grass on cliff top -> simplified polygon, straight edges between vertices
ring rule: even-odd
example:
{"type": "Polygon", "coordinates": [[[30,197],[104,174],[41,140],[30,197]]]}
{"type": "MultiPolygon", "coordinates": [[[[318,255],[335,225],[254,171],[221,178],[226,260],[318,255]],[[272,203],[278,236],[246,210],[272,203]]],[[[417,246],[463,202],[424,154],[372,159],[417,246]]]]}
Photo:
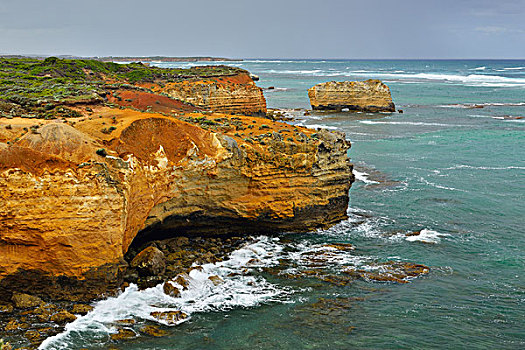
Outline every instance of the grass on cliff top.
{"type": "Polygon", "coordinates": [[[141,63],[119,64],[111,62],[103,62],[95,60],[59,59],[55,57],[50,57],[44,60],[25,58],[0,58],[0,116],[44,117],[73,116],[68,114],[57,115],[55,109],[61,105],[71,105],[81,103],[103,103],[107,89],[129,86],[144,83],[161,83],[210,78],[235,74],[245,71],[239,68],[224,66],[212,66],[194,67],[187,69],[169,69],[147,66],[141,63]]]}

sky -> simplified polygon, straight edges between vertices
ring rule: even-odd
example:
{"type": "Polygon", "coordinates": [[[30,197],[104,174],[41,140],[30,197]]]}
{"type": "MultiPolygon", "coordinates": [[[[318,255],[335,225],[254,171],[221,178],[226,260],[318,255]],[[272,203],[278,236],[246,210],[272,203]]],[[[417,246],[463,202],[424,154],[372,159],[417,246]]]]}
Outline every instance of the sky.
{"type": "Polygon", "coordinates": [[[309,0],[118,0],[0,0],[0,54],[76,55],[81,56],[209,56],[239,58],[346,58],[351,59],[416,58],[525,58],[525,0],[309,0]]]}

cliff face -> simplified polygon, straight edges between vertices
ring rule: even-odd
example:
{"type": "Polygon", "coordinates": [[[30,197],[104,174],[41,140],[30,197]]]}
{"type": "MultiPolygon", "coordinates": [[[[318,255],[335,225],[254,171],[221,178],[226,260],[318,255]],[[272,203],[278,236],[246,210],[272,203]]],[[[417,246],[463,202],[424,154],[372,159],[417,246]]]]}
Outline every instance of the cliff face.
{"type": "Polygon", "coordinates": [[[165,236],[184,234],[251,233],[310,230],[331,225],[346,217],[349,189],[353,180],[347,152],[350,146],[343,134],[306,129],[255,117],[230,115],[231,113],[264,114],[266,110],[264,96],[245,70],[222,66],[164,70],[139,64],[121,65],[98,62],[49,58],[44,61],[6,60],[0,66],[0,71],[10,78],[0,81],[3,91],[0,95],[0,276],[0,300],[9,300],[13,291],[36,294],[53,299],[83,300],[98,297],[119,287],[127,264],[123,258],[131,245],[165,236]]]}
{"type": "Polygon", "coordinates": [[[219,79],[210,79],[195,81],[186,81],[174,83],[169,83],[156,91],[167,93],[170,97],[209,111],[232,114],[257,115],[266,115],[266,103],[262,89],[256,86],[248,74],[242,73],[235,76],[226,77],[219,79]]]}
{"type": "MultiPolygon", "coordinates": [[[[100,118],[78,120],[74,127],[62,122],[44,121],[36,133],[28,132],[16,144],[0,146],[0,255],[3,261],[0,267],[0,295],[8,295],[12,290],[25,291],[55,298],[78,299],[92,297],[118,284],[121,259],[134,239],[147,239],[167,231],[171,234],[184,233],[256,232],[285,230],[304,231],[327,226],[345,218],[352,175],[347,153],[349,145],[342,134],[309,130],[263,119],[242,116],[189,114],[187,118],[191,123],[157,114],[100,107],[93,112],[100,118]],[[117,128],[110,136],[100,131],[108,122],[117,128]]],[[[10,119],[10,132],[22,131],[25,119],[10,119]]],[[[5,130],[6,121],[0,119],[0,128],[5,130]]]]}
{"type": "Polygon", "coordinates": [[[353,81],[335,82],[335,81],[318,84],[308,90],[311,105],[314,110],[340,110],[347,108],[351,111],[382,112],[395,112],[395,107],[388,86],[378,80],[370,80],[364,81],[353,81]]]}

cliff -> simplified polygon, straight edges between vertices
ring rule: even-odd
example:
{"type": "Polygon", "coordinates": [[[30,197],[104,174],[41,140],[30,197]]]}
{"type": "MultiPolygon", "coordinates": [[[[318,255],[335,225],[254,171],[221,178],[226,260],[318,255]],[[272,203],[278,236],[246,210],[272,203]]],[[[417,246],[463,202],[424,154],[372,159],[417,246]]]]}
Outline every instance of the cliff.
{"type": "MultiPolygon", "coordinates": [[[[8,300],[14,290],[54,299],[80,300],[98,297],[119,287],[126,264],[123,257],[133,243],[182,234],[253,233],[287,231],[306,231],[331,225],[346,217],[348,194],[353,178],[347,152],[350,145],[341,133],[311,130],[261,118],[208,112],[191,112],[195,107],[158,93],[180,82],[162,81],[146,68],[137,67],[148,79],[125,79],[118,74],[137,76],[137,72],[115,73],[99,68],[87,70],[85,62],[76,63],[88,77],[99,74],[97,81],[86,78],[84,83],[70,87],[53,100],[47,96],[35,96],[27,89],[13,97],[8,90],[0,99],[0,186],[0,300],[8,300]]],[[[241,76],[240,86],[250,77],[243,72],[219,73],[208,67],[207,74],[218,75],[195,80],[214,79],[235,89],[235,78],[241,76]]],[[[46,67],[43,74],[52,76],[30,79],[55,86],[55,95],[65,74],[79,74],[78,70],[60,68],[61,78],[55,78],[46,67]]],[[[36,68],[26,62],[9,62],[5,67],[24,72],[36,68]],[[25,69],[15,68],[22,63],[25,69]]],[[[248,99],[246,104],[238,104],[236,108],[251,111],[248,99]]],[[[30,82],[18,81],[18,87],[30,82]]]]}
{"type": "Polygon", "coordinates": [[[379,112],[395,112],[395,107],[388,86],[378,80],[369,79],[365,81],[353,81],[335,82],[335,81],[318,84],[308,90],[311,105],[313,110],[335,110],[339,111],[346,108],[352,111],[379,112]]]}

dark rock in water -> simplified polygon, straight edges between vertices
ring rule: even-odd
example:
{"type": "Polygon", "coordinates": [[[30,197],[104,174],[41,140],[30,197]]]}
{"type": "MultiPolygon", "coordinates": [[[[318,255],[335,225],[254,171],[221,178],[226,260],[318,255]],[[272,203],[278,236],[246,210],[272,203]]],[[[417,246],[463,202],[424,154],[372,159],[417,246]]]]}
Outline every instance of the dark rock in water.
{"type": "Polygon", "coordinates": [[[6,332],[29,328],[29,325],[26,323],[20,323],[17,321],[13,319],[11,320],[10,320],[4,328],[4,329],[6,332]]]}
{"type": "Polygon", "coordinates": [[[133,325],[137,322],[133,319],[121,319],[123,320],[119,320],[115,321],[115,323],[123,325],[133,325]]]}
{"type": "Polygon", "coordinates": [[[402,114],[405,112],[401,109],[398,109],[398,113],[402,114]]]}
{"type": "Polygon", "coordinates": [[[76,320],[76,316],[72,314],[65,310],[63,310],[51,316],[50,320],[53,322],[60,324],[64,324],[72,322],[76,320]]]}
{"type": "Polygon", "coordinates": [[[71,310],[71,313],[76,314],[84,315],[93,310],[93,307],[89,305],[81,304],[75,304],[71,310]]]}
{"type": "Polygon", "coordinates": [[[134,338],[137,336],[135,332],[133,330],[129,329],[122,328],[118,330],[118,332],[119,333],[111,334],[111,339],[116,341],[119,340],[126,340],[134,338]]]}
{"type": "Polygon", "coordinates": [[[409,232],[405,234],[406,237],[415,236],[417,236],[421,234],[421,230],[416,230],[418,231],[409,232]]]}
{"type": "Polygon", "coordinates": [[[271,86],[266,89],[271,90],[275,89],[275,87],[273,86],[271,86]]]}
{"type": "Polygon", "coordinates": [[[224,283],[224,280],[218,276],[214,275],[207,278],[216,286],[221,284],[224,283]]]}
{"type": "Polygon", "coordinates": [[[166,322],[167,324],[172,325],[176,324],[185,319],[189,316],[188,315],[181,311],[171,311],[167,312],[153,312],[149,314],[157,319],[157,320],[166,322]]]}
{"type": "Polygon", "coordinates": [[[140,276],[153,276],[161,274],[165,272],[166,265],[164,253],[157,248],[152,246],[151,246],[141,251],[131,262],[131,267],[136,268],[140,276]]]}
{"type": "Polygon", "coordinates": [[[149,288],[154,287],[164,281],[164,278],[161,276],[145,276],[147,277],[142,277],[138,279],[137,284],[139,288],[139,290],[143,290],[149,288]]]}
{"type": "Polygon", "coordinates": [[[25,332],[24,336],[29,340],[32,342],[37,341],[40,337],[41,336],[39,332],[34,330],[30,330],[26,332],[25,332]]]}
{"type": "Polygon", "coordinates": [[[172,297],[176,298],[180,297],[181,293],[179,289],[169,282],[165,282],[163,288],[164,293],[172,297]]]}
{"type": "Polygon", "coordinates": [[[0,313],[10,313],[12,312],[14,308],[13,309],[13,305],[9,304],[5,304],[7,305],[0,305],[0,313]]]}
{"type": "Polygon", "coordinates": [[[351,269],[344,271],[346,273],[352,276],[361,278],[369,281],[386,282],[409,283],[409,279],[417,277],[421,275],[427,274],[430,272],[430,268],[424,265],[398,261],[387,261],[389,262],[371,264],[369,270],[357,269],[351,269]]]}
{"type": "Polygon", "coordinates": [[[140,332],[150,336],[156,337],[160,337],[165,336],[168,334],[166,331],[161,329],[157,326],[152,325],[148,325],[143,327],[140,329],[140,332]]]}
{"type": "Polygon", "coordinates": [[[187,275],[185,276],[181,274],[176,277],[175,282],[182,286],[184,290],[186,290],[189,284],[188,280],[187,279],[188,276],[187,275]]]}
{"type": "Polygon", "coordinates": [[[12,300],[12,301],[17,308],[27,308],[36,307],[42,305],[43,303],[42,299],[41,299],[37,297],[26,294],[20,293],[13,293],[12,300]]]}

